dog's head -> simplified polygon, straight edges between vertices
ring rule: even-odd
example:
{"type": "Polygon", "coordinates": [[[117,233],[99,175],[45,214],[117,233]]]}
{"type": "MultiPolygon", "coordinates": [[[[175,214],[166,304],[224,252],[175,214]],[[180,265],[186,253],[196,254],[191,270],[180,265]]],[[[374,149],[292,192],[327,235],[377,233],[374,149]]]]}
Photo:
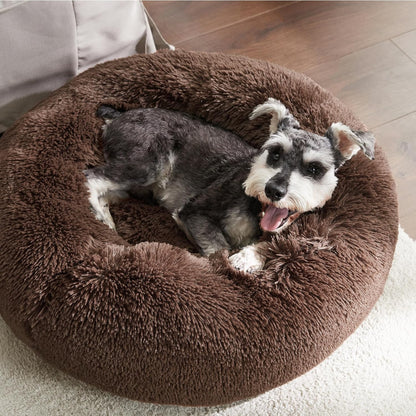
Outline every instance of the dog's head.
{"type": "Polygon", "coordinates": [[[244,184],[245,191],[247,195],[257,198],[263,204],[263,212],[260,225],[263,230],[271,232],[278,232],[285,228],[301,214],[321,207],[330,199],[337,184],[336,170],[361,149],[369,159],[374,159],[374,146],[375,140],[372,134],[368,132],[354,131],[341,123],[335,123],[330,126],[324,137],[301,129],[299,123],[280,101],[271,98],[255,108],[250,117],[252,119],[264,114],[271,114],[270,137],[263,145],[258,155],[254,160],[249,174],[244,184]]]}

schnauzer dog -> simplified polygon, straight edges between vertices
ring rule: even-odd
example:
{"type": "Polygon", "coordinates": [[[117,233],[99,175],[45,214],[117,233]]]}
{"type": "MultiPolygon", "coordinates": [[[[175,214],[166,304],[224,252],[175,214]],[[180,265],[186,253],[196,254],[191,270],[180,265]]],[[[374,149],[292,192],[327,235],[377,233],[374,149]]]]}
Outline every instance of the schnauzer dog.
{"type": "Polygon", "coordinates": [[[237,269],[251,273],[262,269],[266,258],[261,254],[263,242],[256,243],[262,232],[279,232],[288,226],[303,213],[322,207],[331,197],[337,183],[336,170],[361,149],[372,160],[374,156],[374,136],[368,132],[354,131],[341,123],[332,124],[324,137],[302,130],[298,122],[280,101],[271,98],[253,110],[250,120],[265,114],[271,114],[270,136],[260,149],[255,149],[233,134],[182,113],[155,108],[137,109],[121,112],[107,106],[101,106],[96,114],[105,120],[103,137],[105,164],[85,171],[91,207],[97,219],[116,229],[109,210],[109,204],[130,194],[136,196],[151,192],[155,200],[169,211],[178,225],[204,257],[223,249],[242,249],[230,257],[231,264],[237,269]]]}

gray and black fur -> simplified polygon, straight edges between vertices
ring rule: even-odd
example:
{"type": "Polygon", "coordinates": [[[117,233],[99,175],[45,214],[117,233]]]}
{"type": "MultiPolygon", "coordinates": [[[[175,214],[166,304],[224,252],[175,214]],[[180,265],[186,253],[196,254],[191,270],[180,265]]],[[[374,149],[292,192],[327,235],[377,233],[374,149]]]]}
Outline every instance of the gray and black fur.
{"type": "Polygon", "coordinates": [[[253,244],[263,231],[278,232],[288,226],[301,214],[323,206],[332,194],[337,182],[335,171],[360,149],[371,159],[374,155],[374,138],[369,132],[356,132],[341,123],[333,123],[324,137],[302,130],[297,121],[280,101],[271,98],[253,110],[251,119],[267,114],[271,115],[270,136],[261,149],[255,149],[233,134],[185,114],[161,109],[138,109],[122,112],[107,106],[100,107],[97,114],[105,120],[103,139],[105,164],[85,171],[91,206],[97,218],[115,230],[108,203],[128,195],[140,196],[150,192],[159,205],[164,206],[204,256],[223,249],[244,248],[229,259],[236,268],[250,272],[262,269],[265,260],[259,249],[261,243],[253,244]]]}
{"type": "MultiPolygon", "coordinates": [[[[140,194],[144,191],[151,191],[158,204],[166,208],[173,216],[179,225],[204,255],[208,255],[221,249],[244,246],[254,241],[259,235],[258,216],[261,210],[261,205],[258,200],[245,194],[242,184],[250,171],[251,161],[258,151],[244,142],[232,133],[213,126],[181,113],[156,108],[152,109],[136,109],[121,113],[109,107],[101,106],[97,114],[107,121],[103,136],[104,153],[106,164],[86,171],[87,179],[94,185],[92,181],[99,181],[107,190],[99,197],[106,206],[108,198],[122,197],[124,193],[140,194]],[[240,232],[236,221],[242,217],[246,218],[244,232],[240,232]]],[[[108,218],[108,209],[105,215],[101,215],[100,219],[114,229],[114,225],[108,218]]]]}

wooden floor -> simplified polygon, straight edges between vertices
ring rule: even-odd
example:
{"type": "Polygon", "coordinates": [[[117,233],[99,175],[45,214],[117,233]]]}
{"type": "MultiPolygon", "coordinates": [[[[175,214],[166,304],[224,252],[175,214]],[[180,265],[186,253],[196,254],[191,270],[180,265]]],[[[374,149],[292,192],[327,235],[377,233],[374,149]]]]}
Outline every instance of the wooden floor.
{"type": "Polygon", "coordinates": [[[409,235],[416,239],[416,14],[416,2],[252,2],[146,1],[145,5],[167,41],[179,48],[200,51],[218,51],[271,61],[305,73],[338,97],[357,114],[376,135],[378,141],[386,151],[396,182],[399,199],[400,223],[409,235]]]}

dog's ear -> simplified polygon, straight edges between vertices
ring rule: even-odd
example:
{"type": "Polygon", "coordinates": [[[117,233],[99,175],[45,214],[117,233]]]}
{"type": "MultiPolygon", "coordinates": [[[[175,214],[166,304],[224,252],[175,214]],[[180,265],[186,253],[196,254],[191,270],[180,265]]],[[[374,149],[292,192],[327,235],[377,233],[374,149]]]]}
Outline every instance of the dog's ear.
{"type": "Polygon", "coordinates": [[[272,116],[270,127],[270,133],[272,134],[277,132],[278,129],[283,130],[291,127],[294,128],[299,128],[300,126],[298,122],[288,110],[280,101],[273,98],[269,98],[266,102],[255,107],[249,118],[251,120],[265,114],[271,114],[272,116]]]}
{"type": "Polygon", "coordinates": [[[106,122],[106,123],[110,122],[114,119],[117,118],[122,115],[122,112],[117,110],[114,108],[110,106],[106,105],[101,105],[97,110],[96,115],[101,118],[103,118],[106,122]]]}
{"type": "Polygon", "coordinates": [[[338,150],[342,157],[340,165],[353,156],[361,149],[368,158],[372,160],[374,159],[374,154],[375,138],[371,132],[358,131],[354,131],[344,124],[337,122],[339,123],[333,123],[326,133],[326,135],[331,141],[334,147],[338,150]]]}

